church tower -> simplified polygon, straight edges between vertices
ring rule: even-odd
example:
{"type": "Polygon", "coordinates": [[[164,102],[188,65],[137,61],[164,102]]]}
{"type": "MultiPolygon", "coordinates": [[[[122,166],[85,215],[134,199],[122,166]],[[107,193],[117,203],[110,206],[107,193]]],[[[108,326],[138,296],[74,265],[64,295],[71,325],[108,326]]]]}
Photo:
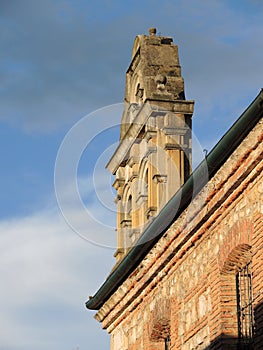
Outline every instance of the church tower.
{"type": "Polygon", "coordinates": [[[132,52],[132,60],[126,74],[126,85],[125,102],[121,125],[119,145],[108,163],[107,167],[116,177],[113,185],[117,192],[116,200],[117,210],[117,249],[115,255],[118,264],[140,236],[150,222],[188,178],[191,172],[191,121],[193,112],[194,102],[185,99],[184,86],[178,55],[178,48],[170,37],[158,36],[155,28],[150,28],[149,35],[138,35],[135,40],[132,52]]]}

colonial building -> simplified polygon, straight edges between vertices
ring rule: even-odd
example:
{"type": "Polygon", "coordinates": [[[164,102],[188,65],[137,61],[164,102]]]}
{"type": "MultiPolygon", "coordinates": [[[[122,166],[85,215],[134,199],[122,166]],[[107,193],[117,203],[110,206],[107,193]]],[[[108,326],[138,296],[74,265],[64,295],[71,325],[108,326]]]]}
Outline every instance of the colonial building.
{"type": "Polygon", "coordinates": [[[97,310],[95,317],[111,335],[111,350],[226,349],[263,349],[263,222],[262,139],[263,92],[260,93],[195,170],[191,171],[191,147],[192,143],[191,124],[194,102],[185,99],[183,79],[181,75],[177,47],[170,37],[157,36],[155,28],[151,28],[148,35],[136,36],[132,53],[132,60],[126,75],[125,107],[122,118],[119,145],[106,167],[117,177],[113,185],[117,191],[116,202],[118,210],[116,264],[100,289],[85,303],[88,309],[97,310]]]}

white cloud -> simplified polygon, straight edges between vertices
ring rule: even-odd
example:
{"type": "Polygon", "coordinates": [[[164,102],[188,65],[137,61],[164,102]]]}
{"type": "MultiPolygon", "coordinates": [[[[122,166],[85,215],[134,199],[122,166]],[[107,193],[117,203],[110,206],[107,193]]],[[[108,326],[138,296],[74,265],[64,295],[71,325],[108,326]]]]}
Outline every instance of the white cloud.
{"type": "MultiPolygon", "coordinates": [[[[93,245],[77,236],[66,224],[59,213],[55,210],[41,211],[27,218],[20,218],[0,222],[0,257],[1,285],[0,292],[1,306],[0,321],[2,325],[0,333],[0,344],[6,349],[47,349],[67,348],[72,349],[74,345],[85,349],[91,338],[95,340],[93,332],[102,340],[100,345],[93,344],[91,349],[100,349],[107,345],[107,338],[102,331],[98,335],[99,327],[92,318],[92,313],[85,309],[84,303],[90,294],[94,293],[109,272],[113,262],[113,250],[93,245]]],[[[95,229],[91,222],[90,230],[95,229]]]]}

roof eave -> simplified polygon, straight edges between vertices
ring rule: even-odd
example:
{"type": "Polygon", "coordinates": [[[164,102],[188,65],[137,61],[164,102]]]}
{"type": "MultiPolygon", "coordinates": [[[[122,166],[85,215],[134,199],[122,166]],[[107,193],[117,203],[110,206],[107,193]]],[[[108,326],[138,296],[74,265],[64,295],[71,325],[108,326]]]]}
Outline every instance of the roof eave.
{"type": "Polygon", "coordinates": [[[176,193],[164,207],[159,214],[146,229],[135,245],[122,260],[116,269],[112,272],[93,297],[86,302],[86,308],[93,310],[99,310],[102,306],[138,265],[163,234],[179,216],[195,196],[206,184],[207,180],[211,179],[222,165],[259,121],[263,114],[263,89],[249,106],[209,153],[194,171],[185,183],[176,193]],[[208,172],[208,177],[203,175],[208,172]],[[174,208],[178,208],[175,213],[174,208]]]}

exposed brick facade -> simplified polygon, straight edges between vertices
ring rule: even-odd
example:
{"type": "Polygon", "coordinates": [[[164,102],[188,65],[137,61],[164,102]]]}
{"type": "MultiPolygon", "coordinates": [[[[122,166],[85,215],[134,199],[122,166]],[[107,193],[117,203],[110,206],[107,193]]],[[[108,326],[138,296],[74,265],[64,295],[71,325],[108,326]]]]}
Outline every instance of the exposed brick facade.
{"type": "Polygon", "coordinates": [[[132,274],[104,305],[96,316],[111,335],[111,350],[130,350],[134,349],[157,350],[164,350],[164,339],[169,334],[171,338],[170,349],[237,349],[238,332],[237,327],[236,283],[235,278],[236,272],[250,260],[252,261],[253,281],[253,304],[255,323],[255,349],[263,349],[262,325],[263,321],[262,305],[263,301],[263,257],[262,253],[263,231],[263,209],[262,198],[263,194],[262,167],[262,123],[259,123],[216,174],[188,208],[170,228],[132,274]]]}

